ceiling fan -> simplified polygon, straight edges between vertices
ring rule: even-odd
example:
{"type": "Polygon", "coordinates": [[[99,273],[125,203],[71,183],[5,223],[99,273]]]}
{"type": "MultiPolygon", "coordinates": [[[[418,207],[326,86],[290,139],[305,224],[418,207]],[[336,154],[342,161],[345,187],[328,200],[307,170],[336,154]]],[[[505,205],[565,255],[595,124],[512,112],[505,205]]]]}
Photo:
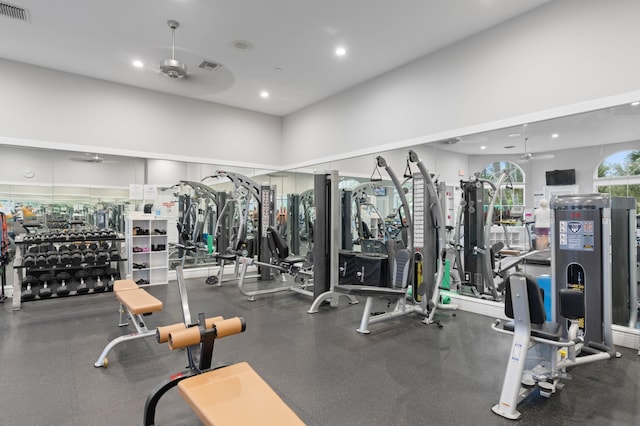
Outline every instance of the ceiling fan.
{"type": "Polygon", "coordinates": [[[78,162],[98,164],[107,163],[117,163],[117,161],[110,160],[106,160],[102,155],[95,153],[96,154],[89,153],[85,153],[85,157],[74,157],[70,158],[71,161],[78,162]]]}
{"type": "Polygon", "coordinates": [[[172,20],[168,20],[167,23],[171,29],[172,35],[172,58],[164,60],[160,62],[159,69],[165,75],[172,79],[178,79],[183,78],[187,76],[187,69],[186,65],[179,61],[175,59],[175,31],[180,25],[178,21],[172,20]]]}
{"type": "Polygon", "coordinates": [[[527,162],[531,160],[547,160],[556,157],[552,154],[534,154],[528,151],[527,148],[528,137],[525,137],[524,142],[524,152],[519,158],[516,162],[527,162]]]}

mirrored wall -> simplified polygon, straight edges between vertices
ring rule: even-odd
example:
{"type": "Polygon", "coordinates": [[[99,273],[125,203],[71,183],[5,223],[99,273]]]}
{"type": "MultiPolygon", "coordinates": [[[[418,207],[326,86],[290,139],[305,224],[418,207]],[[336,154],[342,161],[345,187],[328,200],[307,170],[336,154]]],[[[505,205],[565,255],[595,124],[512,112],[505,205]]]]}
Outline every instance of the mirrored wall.
{"type": "MultiPolygon", "coordinates": [[[[234,234],[240,231],[251,235],[256,229],[257,200],[238,205],[243,190],[227,177],[230,173],[245,176],[257,185],[267,185],[276,189],[273,203],[277,227],[297,254],[309,253],[313,245],[312,225],[314,220],[313,195],[314,173],[336,170],[340,173],[341,189],[352,192],[351,248],[359,249],[363,240],[385,240],[397,237],[402,228],[399,197],[384,170],[375,168],[375,156],[382,155],[398,176],[410,175],[406,148],[315,164],[292,170],[270,170],[87,153],[2,146],[3,166],[0,170],[0,207],[10,218],[10,231],[17,233],[25,232],[22,222],[40,221],[44,229],[52,229],[72,221],[82,221],[88,226],[106,226],[122,231],[124,218],[130,211],[141,211],[145,205],[153,205],[152,212],[170,220],[168,232],[170,245],[187,238],[206,247],[206,236],[227,232],[225,247],[208,247],[190,260],[193,264],[212,265],[214,261],[206,254],[233,248],[234,234]],[[142,195],[133,196],[132,186],[143,187],[142,195]],[[223,214],[230,215],[223,231],[220,218],[223,214]],[[185,207],[185,196],[194,207],[185,207]],[[243,213],[247,219],[238,230],[243,213]],[[199,184],[210,188],[210,192],[203,191],[199,184]],[[199,229],[190,228],[200,221],[199,229]],[[292,234],[293,220],[297,234],[292,234]]],[[[640,198],[640,106],[632,104],[534,123],[530,123],[413,146],[427,168],[451,195],[452,203],[447,209],[447,225],[455,227],[459,182],[477,174],[488,179],[503,167],[510,167],[515,171],[508,189],[502,188],[496,213],[495,239],[508,239],[509,245],[519,250],[529,250],[533,244],[525,226],[540,200],[561,193],[590,193],[598,190],[640,198]],[[561,186],[548,185],[547,172],[566,169],[575,170],[575,183],[561,186]],[[624,166],[603,167],[603,161],[616,153],[626,153],[619,160],[624,166]],[[515,219],[510,210],[520,208],[524,212],[515,219]]],[[[410,194],[410,180],[405,180],[406,192],[410,194]]]]}

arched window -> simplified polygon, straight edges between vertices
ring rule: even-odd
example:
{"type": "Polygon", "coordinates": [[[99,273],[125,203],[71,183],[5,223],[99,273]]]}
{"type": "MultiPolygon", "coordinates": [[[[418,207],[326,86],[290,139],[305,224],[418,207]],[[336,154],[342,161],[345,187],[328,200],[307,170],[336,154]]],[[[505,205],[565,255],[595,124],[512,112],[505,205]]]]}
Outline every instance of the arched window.
{"type": "Polygon", "coordinates": [[[594,174],[594,188],[597,192],[604,193],[608,193],[614,196],[622,196],[635,197],[638,213],[640,213],[640,150],[627,150],[610,155],[601,162],[594,174]]]}
{"type": "MultiPolygon", "coordinates": [[[[496,183],[504,171],[508,171],[508,178],[498,190],[500,191],[495,207],[495,220],[498,221],[511,219],[511,211],[512,207],[521,207],[523,212],[525,201],[525,173],[517,164],[506,161],[490,163],[481,173],[481,177],[490,181],[496,183]]],[[[489,205],[490,201],[490,197],[488,193],[485,196],[485,205],[489,205]]]]}

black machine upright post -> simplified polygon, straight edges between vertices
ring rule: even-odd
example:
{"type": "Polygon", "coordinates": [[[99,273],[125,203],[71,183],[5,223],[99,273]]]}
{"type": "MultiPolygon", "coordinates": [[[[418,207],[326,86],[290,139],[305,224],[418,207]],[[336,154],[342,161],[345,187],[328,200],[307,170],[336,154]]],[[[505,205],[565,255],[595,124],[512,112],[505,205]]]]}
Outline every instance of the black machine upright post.
{"type": "Polygon", "coordinates": [[[299,194],[289,194],[288,199],[288,215],[287,219],[288,221],[288,243],[291,253],[300,254],[300,214],[301,198],[299,194]]]}
{"type": "Polygon", "coordinates": [[[351,225],[352,205],[351,201],[352,195],[352,191],[344,190],[341,194],[341,212],[342,216],[341,221],[341,231],[342,241],[341,248],[344,250],[353,250],[353,237],[351,231],[351,225]]]}
{"type": "Polygon", "coordinates": [[[313,246],[314,272],[314,299],[316,299],[322,294],[328,291],[331,285],[330,281],[331,277],[331,264],[330,260],[331,252],[331,207],[331,181],[324,173],[314,175],[314,201],[315,213],[314,238],[315,242],[313,246]]]}
{"type": "Polygon", "coordinates": [[[477,249],[485,247],[484,234],[484,188],[482,182],[475,180],[469,181],[461,181],[461,187],[464,199],[463,221],[464,225],[464,249],[463,253],[464,267],[464,273],[461,278],[465,285],[474,287],[479,294],[484,292],[484,268],[481,256],[477,249]]]}
{"type": "MultiPolygon", "coordinates": [[[[260,188],[260,196],[259,211],[258,234],[260,237],[260,247],[258,255],[259,261],[265,263],[270,263],[270,252],[267,241],[268,228],[274,225],[275,192],[274,188],[268,185],[262,185],[260,188]]],[[[267,280],[271,278],[271,270],[268,268],[260,268],[260,280],[267,280]]]]}

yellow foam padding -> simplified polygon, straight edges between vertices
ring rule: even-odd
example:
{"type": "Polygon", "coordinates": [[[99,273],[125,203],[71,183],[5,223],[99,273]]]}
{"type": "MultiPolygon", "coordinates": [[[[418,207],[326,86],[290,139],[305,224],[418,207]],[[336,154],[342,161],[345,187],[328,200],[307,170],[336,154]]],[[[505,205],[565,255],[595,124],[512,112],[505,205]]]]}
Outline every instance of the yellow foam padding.
{"type": "MultiPolygon", "coordinates": [[[[156,340],[160,343],[164,343],[168,342],[169,336],[170,333],[185,329],[186,327],[183,322],[170,325],[166,326],[157,327],[156,332],[156,340]]],[[[223,316],[216,316],[218,317],[207,318],[205,319],[206,329],[212,329],[215,323],[223,320],[223,316]]]]}
{"type": "MultiPolygon", "coordinates": [[[[201,340],[201,336],[199,327],[190,327],[192,328],[174,330],[169,334],[168,345],[171,350],[182,348],[199,344],[201,340]]],[[[216,326],[216,338],[220,338],[243,332],[243,321],[238,317],[231,318],[226,320],[221,317],[215,317],[217,318],[205,319],[205,325],[206,329],[210,329],[216,326]]]]}
{"type": "Polygon", "coordinates": [[[116,292],[116,297],[122,304],[128,308],[131,313],[135,315],[155,312],[163,310],[163,303],[143,289],[140,288],[136,289],[132,289],[124,291],[120,291],[116,292]]]}
{"type": "Polygon", "coordinates": [[[291,425],[305,425],[302,421],[282,400],[273,390],[251,367],[248,363],[243,362],[192,377],[179,382],[178,387],[180,393],[191,408],[206,425],[276,425],[280,426],[291,425]]]}
{"type": "Polygon", "coordinates": [[[116,293],[120,291],[135,289],[138,289],[139,287],[133,280],[129,279],[125,279],[123,280],[116,280],[114,283],[113,289],[116,293]]]}

